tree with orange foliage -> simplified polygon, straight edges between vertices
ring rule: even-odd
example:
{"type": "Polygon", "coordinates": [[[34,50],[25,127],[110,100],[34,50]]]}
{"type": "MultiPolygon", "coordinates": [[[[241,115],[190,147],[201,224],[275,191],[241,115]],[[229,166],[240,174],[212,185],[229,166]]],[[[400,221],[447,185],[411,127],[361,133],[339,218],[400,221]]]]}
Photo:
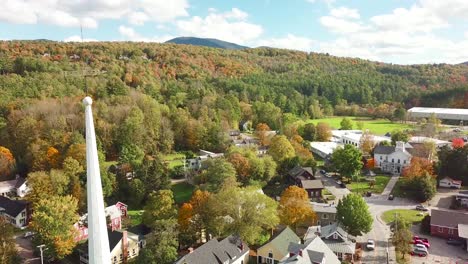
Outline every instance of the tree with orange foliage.
{"type": "Polygon", "coordinates": [[[251,166],[249,160],[239,153],[234,153],[230,155],[229,154],[228,160],[234,167],[237,173],[240,182],[247,183],[249,179],[251,166]]]}
{"type": "Polygon", "coordinates": [[[316,223],[317,217],[315,213],[310,205],[309,198],[307,192],[302,188],[295,186],[290,186],[283,192],[280,199],[279,214],[280,221],[282,224],[290,226],[293,230],[300,225],[310,226],[316,223]]]}
{"type": "Polygon", "coordinates": [[[46,153],[48,163],[50,168],[58,168],[59,166],[60,155],[59,151],[55,148],[51,146],[47,150],[47,155],[46,153]]]}
{"type": "Polygon", "coordinates": [[[10,174],[11,174],[15,165],[15,160],[10,150],[2,146],[0,146],[0,180],[6,180],[10,174]],[[5,179],[2,178],[5,177],[5,179]]]}
{"type": "Polygon", "coordinates": [[[463,148],[465,144],[464,143],[463,139],[461,138],[454,138],[452,141],[452,147],[455,148],[463,148]]]}
{"type": "Polygon", "coordinates": [[[194,243],[201,238],[202,233],[206,227],[207,219],[206,210],[208,200],[210,196],[210,193],[206,191],[196,190],[193,194],[189,202],[183,204],[179,210],[178,215],[178,221],[180,228],[180,233],[179,238],[181,243],[190,245],[190,244],[194,243]]]}
{"type": "Polygon", "coordinates": [[[271,130],[269,126],[267,124],[263,123],[258,123],[255,130],[255,133],[259,139],[260,143],[261,146],[265,146],[269,145],[270,141],[267,136],[267,134],[266,132],[271,130]]]}
{"type": "Polygon", "coordinates": [[[412,157],[411,161],[409,166],[403,169],[402,176],[409,178],[419,177],[423,176],[427,173],[433,177],[435,176],[432,162],[427,159],[422,158],[418,157],[412,157]]]}
{"type": "Polygon", "coordinates": [[[371,159],[367,159],[366,166],[367,169],[373,169],[375,166],[375,161],[372,157],[371,159]]]}

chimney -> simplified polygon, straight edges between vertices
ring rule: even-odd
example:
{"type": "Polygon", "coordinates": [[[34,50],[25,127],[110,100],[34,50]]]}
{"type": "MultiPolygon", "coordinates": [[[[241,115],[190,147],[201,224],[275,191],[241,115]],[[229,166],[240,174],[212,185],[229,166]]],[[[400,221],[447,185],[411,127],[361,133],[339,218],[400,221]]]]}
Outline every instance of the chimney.
{"type": "Polygon", "coordinates": [[[189,247],[188,250],[188,254],[192,253],[194,250],[194,248],[193,247],[189,247]]]}
{"type": "Polygon", "coordinates": [[[302,257],[303,255],[302,254],[302,250],[299,250],[298,255],[302,257]]]}
{"type": "Polygon", "coordinates": [[[128,235],[126,230],[122,232],[122,251],[124,262],[125,264],[128,259],[128,235]]]}
{"type": "Polygon", "coordinates": [[[244,244],[241,242],[239,246],[239,248],[241,251],[241,253],[244,249],[244,244]]]}

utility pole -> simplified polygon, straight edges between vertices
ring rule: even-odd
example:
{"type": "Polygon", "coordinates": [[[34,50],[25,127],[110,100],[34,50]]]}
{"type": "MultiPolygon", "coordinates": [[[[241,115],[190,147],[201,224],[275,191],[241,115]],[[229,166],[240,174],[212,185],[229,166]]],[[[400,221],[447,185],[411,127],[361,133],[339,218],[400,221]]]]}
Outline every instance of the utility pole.
{"type": "Polygon", "coordinates": [[[43,245],[36,246],[40,249],[41,260],[41,264],[43,264],[43,249],[45,246],[45,244],[41,244],[43,245]]]}

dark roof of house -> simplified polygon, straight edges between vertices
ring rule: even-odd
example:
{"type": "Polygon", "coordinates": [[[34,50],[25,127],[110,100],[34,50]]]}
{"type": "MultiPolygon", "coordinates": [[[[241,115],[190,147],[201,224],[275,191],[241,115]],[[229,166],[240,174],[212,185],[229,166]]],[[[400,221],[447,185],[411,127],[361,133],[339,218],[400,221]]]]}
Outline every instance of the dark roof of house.
{"type": "Polygon", "coordinates": [[[323,259],[325,254],[322,252],[312,250],[308,250],[308,255],[311,262],[312,263],[322,263],[323,259]]]}
{"type": "MultiPolygon", "coordinates": [[[[121,231],[116,231],[118,230],[112,231],[111,229],[107,229],[108,238],[110,251],[111,253],[114,249],[122,239],[123,237],[123,232],[121,231]]],[[[88,252],[88,241],[86,241],[86,242],[79,245],[78,248],[80,250],[84,252],[88,252]]],[[[133,232],[129,232],[127,233],[131,233],[133,232]]]]}
{"type": "Polygon", "coordinates": [[[273,247],[274,247],[284,256],[286,256],[289,252],[288,248],[291,242],[292,243],[296,243],[300,242],[300,238],[288,227],[285,227],[274,235],[269,241],[259,248],[260,250],[260,248],[269,244],[273,247]]]}
{"type": "Polygon", "coordinates": [[[319,180],[301,180],[301,182],[302,188],[307,189],[323,189],[324,187],[321,181],[319,180]]]}
{"type": "Polygon", "coordinates": [[[15,217],[22,211],[28,207],[26,206],[30,203],[28,201],[20,200],[12,200],[6,197],[2,196],[0,196],[0,207],[3,208],[5,213],[13,217],[15,217]]]}
{"type": "Polygon", "coordinates": [[[151,229],[145,225],[144,224],[140,224],[129,228],[128,231],[130,232],[138,235],[139,240],[141,240],[143,239],[145,235],[149,234],[151,231],[151,229]]]}
{"type": "Polygon", "coordinates": [[[395,150],[395,146],[380,146],[380,145],[375,147],[374,152],[376,154],[388,154],[386,155],[393,153],[395,150]]]}
{"type": "Polygon", "coordinates": [[[18,188],[22,186],[26,181],[26,179],[21,177],[20,176],[17,180],[16,185],[15,183],[15,188],[18,188]]]}
{"type": "Polygon", "coordinates": [[[182,257],[174,263],[177,264],[216,264],[233,263],[229,260],[239,259],[238,258],[249,251],[249,249],[246,244],[242,242],[239,238],[231,235],[223,240],[219,241],[216,239],[212,239],[198,248],[192,252],[182,257]],[[241,251],[241,244],[243,248],[241,251]]]}
{"type": "Polygon", "coordinates": [[[305,173],[309,174],[312,177],[314,177],[314,175],[311,167],[302,167],[298,165],[289,171],[289,175],[292,177],[296,178],[303,175],[305,173]]]}
{"type": "Polygon", "coordinates": [[[431,225],[433,225],[449,227],[457,228],[459,223],[460,224],[468,224],[468,213],[461,212],[455,211],[442,210],[436,209],[432,209],[431,212],[431,225]]]}

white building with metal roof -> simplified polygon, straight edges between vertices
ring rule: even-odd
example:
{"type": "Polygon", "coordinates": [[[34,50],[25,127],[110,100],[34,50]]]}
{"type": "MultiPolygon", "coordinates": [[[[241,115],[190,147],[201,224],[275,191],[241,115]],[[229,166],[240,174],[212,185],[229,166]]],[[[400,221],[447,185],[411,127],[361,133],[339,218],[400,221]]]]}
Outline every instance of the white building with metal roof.
{"type": "Polygon", "coordinates": [[[453,120],[468,121],[468,109],[452,108],[441,108],[419,107],[413,107],[407,111],[409,117],[414,119],[421,118],[429,118],[434,113],[437,119],[453,120]]]}

